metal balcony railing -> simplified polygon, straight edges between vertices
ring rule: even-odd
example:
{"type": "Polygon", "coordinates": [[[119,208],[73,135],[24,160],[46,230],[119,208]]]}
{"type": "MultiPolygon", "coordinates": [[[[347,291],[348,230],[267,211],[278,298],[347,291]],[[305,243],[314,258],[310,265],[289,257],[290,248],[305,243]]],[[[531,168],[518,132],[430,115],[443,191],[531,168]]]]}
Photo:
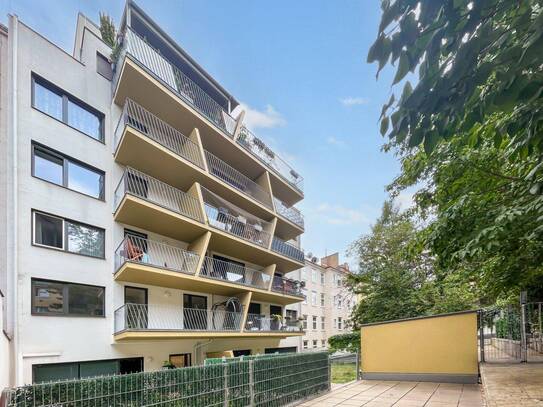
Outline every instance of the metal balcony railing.
{"type": "Polygon", "coordinates": [[[141,198],[165,208],[203,223],[204,221],[197,198],[137,170],[127,167],[115,191],[114,198],[115,211],[125,195],[128,194],[141,198]]]}
{"type": "Polygon", "coordinates": [[[261,186],[213,154],[208,151],[205,151],[205,156],[207,161],[209,172],[226,183],[258,201],[271,209],[271,197],[269,193],[264,190],[261,186]]]}
{"type": "Polygon", "coordinates": [[[127,98],[120,118],[114,134],[114,148],[117,149],[119,142],[124,130],[125,126],[130,126],[137,130],[152,140],[176,154],[203,169],[204,165],[203,159],[197,144],[173,127],[142,107],[131,99],[127,98]]]}
{"type": "Polygon", "coordinates": [[[304,262],[304,252],[300,249],[291,244],[286,242],[275,236],[274,235],[272,242],[272,247],[271,245],[272,250],[278,253],[286,256],[295,260],[299,262],[304,262]]]}
{"type": "Polygon", "coordinates": [[[114,325],[115,333],[127,331],[195,331],[218,332],[237,331],[241,330],[242,313],[231,312],[222,310],[215,310],[188,308],[149,304],[140,304],[126,303],[114,312],[114,325]]]}
{"type": "Polygon", "coordinates": [[[125,263],[129,262],[152,266],[167,269],[173,271],[194,275],[196,271],[200,257],[198,254],[193,252],[138,236],[127,234],[115,251],[115,272],[125,263]]]}
{"type": "Polygon", "coordinates": [[[249,129],[242,125],[237,141],[237,142],[268,167],[299,191],[303,193],[303,177],[296,172],[290,165],[274,152],[261,140],[254,135],[249,129]]]}
{"type": "Polygon", "coordinates": [[[246,286],[258,288],[266,290],[268,289],[271,277],[261,271],[243,266],[243,265],[205,256],[203,266],[199,275],[202,277],[210,278],[246,286]]]}
{"type": "Polygon", "coordinates": [[[304,228],[304,219],[303,215],[297,208],[293,207],[288,207],[280,200],[274,197],[274,204],[276,212],[281,216],[292,222],[302,228],[304,228]]]}
{"type": "Polygon", "coordinates": [[[266,317],[265,315],[253,314],[248,314],[245,326],[245,331],[276,332],[304,332],[299,320],[291,320],[287,318],[279,317],[266,317]]]}
{"type": "Polygon", "coordinates": [[[270,226],[269,222],[265,221],[250,214],[206,189],[202,187],[202,193],[208,224],[213,227],[224,231],[228,233],[266,248],[268,248],[270,243],[271,235],[267,230],[270,226]]]}
{"type": "Polygon", "coordinates": [[[284,294],[298,296],[304,298],[305,297],[302,291],[303,283],[299,281],[286,278],[278,276],[274,276],[272,284],[272,290],[284,294]]]}
{"type": "Polygon", "coordinates": [[[115,88],[121,71],[123,60],[127,55],[140,65],[161,82],[197,110],[213,124],[225,131],[228,136],[232,137],[234,133],[236,125],[236,120],[216,101],[175,65],[165,58],[155,49],[136,33],[127,26],[125,33],[120,39],[122,42],[113,83],[115,88]]]}

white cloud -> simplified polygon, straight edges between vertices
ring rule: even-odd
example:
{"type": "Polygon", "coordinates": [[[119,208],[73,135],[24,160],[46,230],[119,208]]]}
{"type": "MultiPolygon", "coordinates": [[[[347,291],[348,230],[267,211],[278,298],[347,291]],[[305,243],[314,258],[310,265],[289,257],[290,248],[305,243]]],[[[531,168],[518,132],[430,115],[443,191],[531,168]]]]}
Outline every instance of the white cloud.
{"type": "Polygon", "coordinates": [[[364,97],[349,97],[341,99],[340,98],[340,102],[345,106],[365,105],[369,103],[369,99],[364,97]]]}
{"type": "Polygon", "coordinates": [[[326,203],[322,203],[315,209],[318,216],[327,223],[333,225],[342,225],[365,224],[370,222],[370,219],[363,209],[358,209],[348,208],[341,205],[333,205],[326,203]]]}
{"type": "Polygon", "coordinates": [[[339,147],[345,147],[346,145],[345,141],[341,139],[339,139],[333,136],[331,136],[327,138],[326,141],[328,144],[333,145],[339,147]]]}
{"type": "Polygon", "coordinates": [[[240,110],[245,110],[245,115],[244,122],[246,126],[253,130],[259,128],[269,128],[280,127],[286,125],[286,121],[280,113],[270,104],[266,105],[265,110],[261,111],[253,108],[244,103],[241,103],[233,112],[234,118],[240,110]]]}

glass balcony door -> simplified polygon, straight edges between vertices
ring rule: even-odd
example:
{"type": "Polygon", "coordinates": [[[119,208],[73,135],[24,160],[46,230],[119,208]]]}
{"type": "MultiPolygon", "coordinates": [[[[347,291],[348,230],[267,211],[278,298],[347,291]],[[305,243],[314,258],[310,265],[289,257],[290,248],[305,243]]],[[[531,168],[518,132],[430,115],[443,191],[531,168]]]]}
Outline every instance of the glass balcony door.
{"type": "Polygon", "coordinates": [[[128,329],[147,329],[149,320],[148,315],[148,291],[144,288],[125,286],[125,304],[128,304],[125,314],[126,321],[124,326],[128,329]]]}
{"type": "Polygon", "coordinates": [[[198,331],[207,330],[208,323],[207,318],[208,314],[207,309],[207,297],[203,296],[184,294],[183,297],[183,309],[184,329],[189,330],[194,330],[198,331]]]}

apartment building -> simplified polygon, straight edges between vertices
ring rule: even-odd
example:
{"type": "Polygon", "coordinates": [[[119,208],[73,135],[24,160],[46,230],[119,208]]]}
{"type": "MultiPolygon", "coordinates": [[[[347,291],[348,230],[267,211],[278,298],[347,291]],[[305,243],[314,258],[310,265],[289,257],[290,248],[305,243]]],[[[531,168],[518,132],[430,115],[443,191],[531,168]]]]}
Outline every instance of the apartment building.
{"type": "Polygon", "coordinates": [[[303,216],[293,205],[303,199],[303,178],[243,124],[244,112],[233,117],[238,102],[131,0],[127,2],[118,28],[117,46],[113,49],[102,40],[98,26],[82,14],[78,16],[73,52],[67,53],[11,14],[1,37],[2,83],[2,141],[2,242],[6,255],[1,258],[4,340],[8,339],[1,364],[8,360],[9,385],[117,373],[156,370],[166,365],[181,366],[200,364],[205,357],[282,351],[281,339],[303,335],[300,322],[286,313],[285,306],[303,301],[302,283],[289,277],[305,263],[299,241],[304,229],[303,216]]]}
{"type": "Polygon", "coordinates": [[[328,347],[328,338],[337,334],[350,332],[349,319],[352,311],[356,305],[356,297],[345,287],[344,282],[350,271],[348,263],[340,264],[338,252],[320,259],[320,264],[316,257],[305,258],[305,264],[303,268],[292,273],[292,277],[303,282],[302,291],[306,297],[303,302],[288,306],[286,311],[292,318],[296,317],[302,319],[304,333],[303,337],[289,338],[282,341],[283,346],[295,346],[299,351],[316,349],[321,350],[328,347]]]}

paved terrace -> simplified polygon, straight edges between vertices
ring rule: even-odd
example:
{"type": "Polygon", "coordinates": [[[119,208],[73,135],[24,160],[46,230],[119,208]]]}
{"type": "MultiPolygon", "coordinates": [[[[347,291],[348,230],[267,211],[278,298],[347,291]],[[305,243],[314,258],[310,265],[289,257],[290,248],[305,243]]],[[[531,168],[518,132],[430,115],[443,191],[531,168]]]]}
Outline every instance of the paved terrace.
{"type": "Polygon", "coordinates": [[[512,363],[495,364],[489,363],[480,364],[484,389],[488,407],[523,406],[521,407],[543,406],[543,363],[530,363],[526,364],[512,363]]]}
{"type": "Polygon", "coordinates": [[[301,404],[304,407],[311,406],[315,407],[342,406],[354,407],[358,406],[373,407],[395,406],[420,407],[480,407],[485,406],[480,385],[471,385],[436,383],[420,382],[373,381],[363,380],[334,389],[328,394],[301,404]]]}

